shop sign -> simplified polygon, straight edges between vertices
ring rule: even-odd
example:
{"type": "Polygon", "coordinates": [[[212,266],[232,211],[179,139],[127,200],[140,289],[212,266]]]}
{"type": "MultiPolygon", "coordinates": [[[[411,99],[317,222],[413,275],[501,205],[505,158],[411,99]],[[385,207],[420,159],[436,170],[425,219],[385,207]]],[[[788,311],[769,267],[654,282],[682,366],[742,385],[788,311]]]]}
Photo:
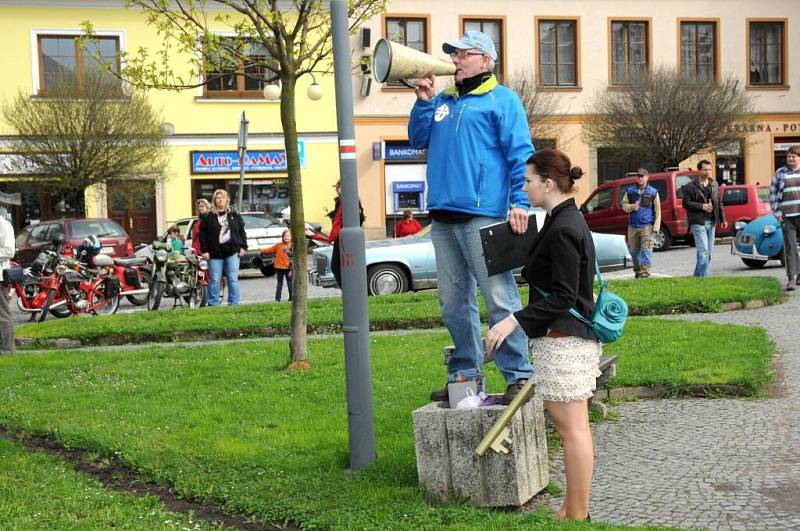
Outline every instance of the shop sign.
{"type": "MultiPolygon", "coordinates": [[[[196,174],[237,173],[240,171],[239,156],[237,151],[191,151],[191,173],[196,174]]],[[[285,172],[287,168],[285,150],[253,150],[247,152],[245,167],[245,173],[262,172],[285,172]]],[[[305,168],[306,164],[305,155],[305,142],[301,140],[298,145],[301,168],[305,168]]]]}
{"type": "Polygon", "coordinates": [[[392,183],[394,193],[413,192],[424,192],[424,181],[396,181],[392,183]]]}
{"type": "Polygon", "coordinates": [[[739,134],[750,133],[796,133],[800,132],[800,122],[785,122],[767,123],[750,122],[746,123],[736,123],[727,127],[728,134],[739,133],[739,134]]]}
{"type": "Polygon", "coordinates": [[[37,172],[37,168],[29,163],[25,158],[17,154],[0,154],[0,175],[34,175],[41,172],[37,172]]]}
{"type": "Polygon", "coordinates": [[[411,147],[408,143],[394,144],[387,143],[385,146],[385,160],[390,161],[425,161],[427,157],[427,149],[419,149],[411,147]]]}

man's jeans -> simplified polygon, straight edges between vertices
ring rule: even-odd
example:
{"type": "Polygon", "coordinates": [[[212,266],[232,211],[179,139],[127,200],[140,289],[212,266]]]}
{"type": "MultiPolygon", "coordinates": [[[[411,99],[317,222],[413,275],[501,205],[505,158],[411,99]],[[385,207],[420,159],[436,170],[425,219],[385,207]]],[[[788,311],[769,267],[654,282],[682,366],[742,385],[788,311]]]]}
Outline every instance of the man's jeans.
{"type": "Polygon", "coordinates": [[[793,216],[791,217],[785,217],[782,226],[786,269],[789,281],[794,281],[798,273],[798,252],[797,235],[800,230],[800,216],[793,216]]]}
{"type": "MultiPolygon", "coordinates": [[[[449,381],[455,381],[458,376],[472,378],[481,374],[484,361],[477,291],[480,288],[489,313],[489,326],[493,325],[521,308],[519,292],[511,272],[488,276],[483,254],[479,231],[481,227],[503,220],[478,216],[465,223],[449,224],[433,221],[431,232],[436,258],[439,299],[443,322],[451,334],[456,349],[449,363],[449,381]]],[[[494,355],[495,364],[508,384],[531,377],[533,369],[528,359],[528,339],[520,328],[513,333],[509,335],[494,355]]]]}
{"type": "Polygon", "coordinates": [[[699,277],[705,277],[709,275],[710,265],[715,237],[715,222],[706,220],[703,225],[699,224],[692,224],[691,228],[696,249],[696,265],[693,275],[699,277]]]}
{"type": "Polygon", "coordinates": [[[653,247],[652,236],[653,225],[649,225],[642,227],[628,227],[628,247],[633,261],[634,271],[637,277],[643,275],[648,276],[650,267],[652,263],[652,251],[653,247]]]}
{"type": "Polygon", "coordinates": [[[223,259],[219,258],[212,258],[208,261],[209,283],[208,306],[219,306],[221,302],[220,297],[220,289],[221,279],[224,273],[227,282],[228,296],[228,305],[238,304],[240,299],[240,295],[238,275],[239,271],[240,259],[239,254],[234,254],[223,259]]]}

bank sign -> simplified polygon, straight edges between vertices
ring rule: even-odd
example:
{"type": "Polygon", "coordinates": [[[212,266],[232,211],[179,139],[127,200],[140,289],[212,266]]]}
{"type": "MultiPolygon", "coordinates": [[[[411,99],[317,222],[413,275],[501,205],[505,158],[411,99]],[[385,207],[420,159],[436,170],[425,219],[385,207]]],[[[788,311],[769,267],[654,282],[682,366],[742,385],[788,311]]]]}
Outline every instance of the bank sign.
{"type": "MultiPolygon", "coordinates": [[[[240,172],[239,156],[237,151],[191,151],[191,174],[213,174],[236,173],[240,172]]],[[[245,164],[245,173],[273,172],[287,172],[286,155],[285,150],[253,150],[247,152],[245,164]]],[[[305,142],[301,140],[298,145],[301,168],[305,168],[306,164],[305,155],[305,142]]]]}

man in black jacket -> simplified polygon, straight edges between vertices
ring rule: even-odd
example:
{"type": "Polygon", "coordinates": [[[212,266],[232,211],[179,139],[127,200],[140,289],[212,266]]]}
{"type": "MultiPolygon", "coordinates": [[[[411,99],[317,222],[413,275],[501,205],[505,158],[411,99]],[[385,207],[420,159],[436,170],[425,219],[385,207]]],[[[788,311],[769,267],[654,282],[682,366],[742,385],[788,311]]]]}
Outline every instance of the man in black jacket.
{"type": "Polygon", "coordinates": [[[716,223],[719,223],[723,229],[727,228],[727,222],[719,195],[719,188],[712,175],[713,171],[711,163],[707,160],[701,160],[697,165],[700,175],[682,188],[683,206],[687,210],[688,220],[696,248],[696,265],[693,276],[703,277],[708,276],[714,243],[716,223]]]}

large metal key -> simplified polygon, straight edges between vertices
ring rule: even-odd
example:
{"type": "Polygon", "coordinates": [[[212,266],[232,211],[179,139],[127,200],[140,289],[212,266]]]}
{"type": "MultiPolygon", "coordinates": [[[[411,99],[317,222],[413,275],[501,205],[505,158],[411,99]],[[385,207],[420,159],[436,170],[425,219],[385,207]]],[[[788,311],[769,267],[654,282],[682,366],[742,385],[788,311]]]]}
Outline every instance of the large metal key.
{"type": "Polygon", "coordinates": [[[508,449],[503,445],[512,443],[510,432],[507,426],[512,417],[527,400],[534,388],[533,380],[529,379],[516,396],[508,406],[501,416],[487,433],[476,449],[476,453],[480,456],[484,456],[490,447],[497,453],[507,453],[508,449]]]}
{"type": "Polygon", "coordinates": [[[513,442],[511,438],[510,432],[507,426],[506,426],[491,443],[490,448],[497,453],[508,453],[508,449],[505,445],[506,443],[510,444],[513,442]]]}

